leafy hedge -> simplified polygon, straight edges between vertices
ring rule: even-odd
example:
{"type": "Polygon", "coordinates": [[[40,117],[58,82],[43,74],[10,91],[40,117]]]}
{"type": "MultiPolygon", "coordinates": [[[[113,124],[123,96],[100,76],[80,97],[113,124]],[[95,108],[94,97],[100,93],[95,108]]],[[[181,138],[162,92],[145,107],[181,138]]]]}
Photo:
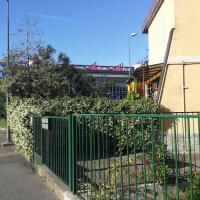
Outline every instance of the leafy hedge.
{"type": "MultiPolygon", "coordinates": [[[[7,108],[8,114],[8,123],[10,126],[13,133],[13,138],[15,142],[18,149],[24,153],[29,154],[32,152],[33,138],[30,122],[30,118],[29,118],[31,114],[42,115],[48,115],[65,116],[70,113],[154,113],[158,112],[158,105],[154,102],[150,100],[140,99],[133,102],[126,100],[111,100],[103,98],[99,99],[89,98],[76,98],[64,97],[62,98],[53,99],[45,100],[38,100],[31,98],[27,99],[13,98],[10,102],[7,108]]],[[[116,133],[116,138],[118,137],[116,133]]]]}

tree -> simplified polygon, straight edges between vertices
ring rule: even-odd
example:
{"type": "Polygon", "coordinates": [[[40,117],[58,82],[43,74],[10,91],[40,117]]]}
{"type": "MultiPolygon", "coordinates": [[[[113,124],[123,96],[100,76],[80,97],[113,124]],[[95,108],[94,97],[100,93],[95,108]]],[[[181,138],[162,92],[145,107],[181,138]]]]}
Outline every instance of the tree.
{"type": "Polygon", "coordinates": [[[24,51],[16,50],[10,51],[10,65],[6,67],[7,77],[2,81],[4,91],[12,94],[12,96],[29,97],[33,96],[39,98],[50,98],[61,97],[66,95],[75,96],[90,96],[92,93],[92,86],[95,81],[92,77],[88,76],[83,70],[77,69],[70,65],[70,60],[68,56],[61,52],[55,60],[55,56],[56,50],[50,45],[42,46],[44,45],[38,45],[33,55],[29,55],[29,65],[27,65],[27,61],[24,57],[24,51]]]}
{"type": "Polygon", "coordinates": [[[7,77],[2,82],[2,87],[5,93],[6,91],[13,96],[28,97],[34,96],[38,98],[49,98],[60,97],[65,95],[76,96],[95,96],[99,96],[99,91],[95,91],[95,79],[87,75],[84,70],[77,69],[70,65],[70,60],[68,56],[64,53],[59,53],[56,60],[55,57],[56,50],[50,45],[43,45],[38,36],[41,35],[41,30],[37,28],[37,23],[30,20],[29,16],[26,16],[26,20],[25,24],[18,29],[18,33],[22,34],[23,38],[16,47],[9,51],[10,59],[10,64],[6,68],[7,77]]]}

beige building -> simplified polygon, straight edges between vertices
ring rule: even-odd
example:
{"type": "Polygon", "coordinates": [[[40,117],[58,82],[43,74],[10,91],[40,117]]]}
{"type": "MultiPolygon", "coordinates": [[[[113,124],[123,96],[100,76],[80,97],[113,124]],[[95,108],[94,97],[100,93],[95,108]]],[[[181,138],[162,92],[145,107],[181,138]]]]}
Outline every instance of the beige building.
{"type": "Polygon", "coordinates": [[[200,0],[155,0],[154,4],[147,17],[144,24],[143,33],[148,33],[149,45],[149,68],[139,69],[135,72],[141,75],[143,71],[143,80],[146,90],[146,96],[149,88],[153,89],[152,94],[156,91],[157,95],[157,101],[171,111],[176,112],[193,112],[200,111],[200,14],[199,10],[200,6],[200,0]],[[149,76],[147,76],[147,72],[151,72],[149,76]]]}

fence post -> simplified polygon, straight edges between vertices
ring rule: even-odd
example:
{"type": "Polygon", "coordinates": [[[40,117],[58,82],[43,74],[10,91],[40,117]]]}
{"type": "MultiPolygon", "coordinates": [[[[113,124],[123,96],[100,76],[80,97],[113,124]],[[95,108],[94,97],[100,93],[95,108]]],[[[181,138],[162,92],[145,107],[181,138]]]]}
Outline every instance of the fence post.
{"type": "Polygon", "coordinates": [[[69,164],[68,169],[69,169],[68,173],[69,177],[69,186],[70,190],[74,193],[76,193],[76,167],[75,162],[76,164],[75,151],[75,142],[74,125],[74,117],[71,113],[69,116],[68,114],[68,154],[69,164]]]}
{"type": "Polygon", "coordinates": [[[76,125],[76,120],[74,115],[70,116],[72,117],[72,130],[71,128],[72,132],[72,171],[73,175],[72,178],[73,176],[72,183],[72,190],[75,195],[76,192],[76,184],[77,180],[76,173],[76,158],[77,160],[76,155],[76,131],[75,133],[76,127],[75,129],[76,125]]]}
{"type": "Polygon", "coordinates": [[[72,170],[71,166],[72,168],[71,163],[72,163],[71,156],[71,115],[68,115],[68,165],[69,163],[68,170],[68,182],[70,190],[72,189],[72,170]]]}
{"type": "Polygon", "coordinates": [[[47,141],[46,138],[47,140],[46,135],[46,134],[45,130],[46,132],[49,128],[49,118],[43,117],[42,116],[41,124],[42,122],[41,129],[41,152],[42,164],[46,163],[46,158],[47,160],[46,155],[46,145],[47,141]]]}
{"type": "Polygon", "coordinates": [[[30,119],[30,125],[32,126],[33,132],[33,145],[32,152],[33,150],[32,155],[32,163],[34,166],[39,165],[43,164],[42,163],[42,137],[41,139],[42,135],[42,124],[41,117],[40,117],[33,115],[32,115],[30,119]],[[39,139],[38,137],[39,134],[39,139]],[[39,143],[40,140],[40,145],[39,143]]]}
{"type": "Polygon", "coordinates": [[[30,125],[33,129],[32,128],[33,132],[32,131],[33,135],[33,139],[32,154],[32,161],[31,161],[33,166],[34,164],[35,166],[35,158],[34,160],[35,154],[34,156],[35,152],[35,118],[32,114],[30,117],[30,125]]]}

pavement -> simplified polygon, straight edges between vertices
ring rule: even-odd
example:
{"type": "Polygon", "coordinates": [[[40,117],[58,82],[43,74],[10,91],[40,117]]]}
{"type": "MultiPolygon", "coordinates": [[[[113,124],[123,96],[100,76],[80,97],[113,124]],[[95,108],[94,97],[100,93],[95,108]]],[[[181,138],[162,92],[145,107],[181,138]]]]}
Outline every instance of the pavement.
{"type": "Polygon", "coordinates": [[[2,143],[6,141],[6,130],[0,130],[0,200],[58,200],[55,196],[45,185],[40,178],[30,167],[28,163],[25,159],[20,153],[15,151],[15,146],[11,146],[2,148],[2,143]]]}

